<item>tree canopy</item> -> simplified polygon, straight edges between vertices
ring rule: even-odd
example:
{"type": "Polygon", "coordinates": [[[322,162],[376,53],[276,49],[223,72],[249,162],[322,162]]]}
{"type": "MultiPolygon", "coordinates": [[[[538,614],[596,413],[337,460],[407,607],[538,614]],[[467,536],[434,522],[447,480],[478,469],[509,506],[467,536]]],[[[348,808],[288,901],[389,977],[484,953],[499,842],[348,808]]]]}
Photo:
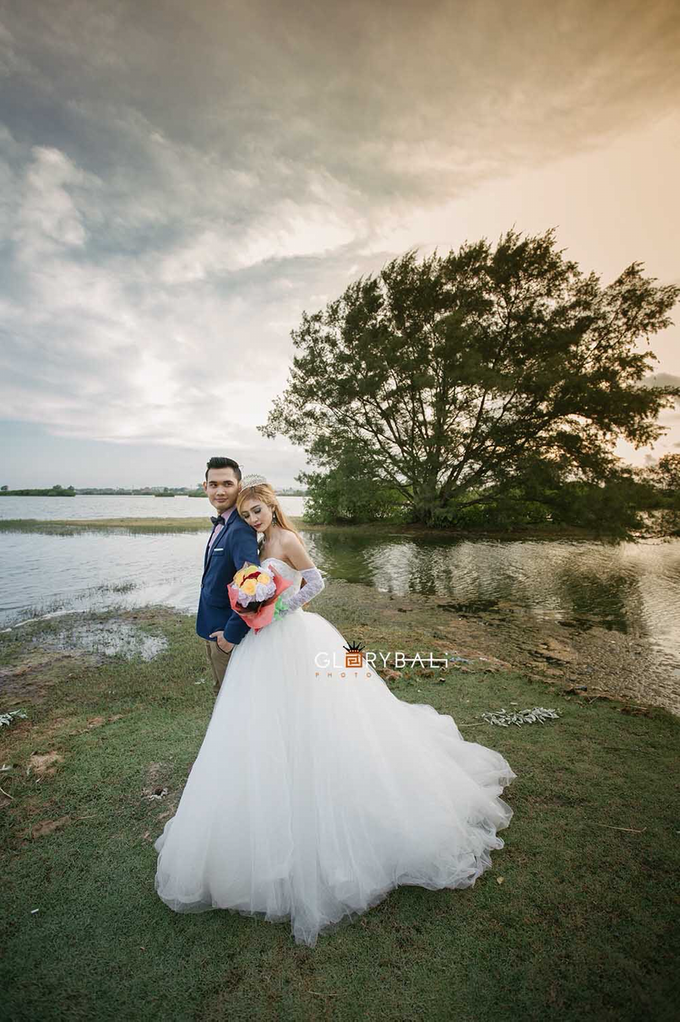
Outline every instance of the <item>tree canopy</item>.
{"type": "Polygon", "coordinates": [[[568,479],[597,485],[616,474],[620,463],[612,449],[620,437],[639,447],[653,442],[664,432],[656,417],[680,395],[678,387],[645,384],[656,356],[639,343],[672,323],[669,314],[680,294],[678,286],[658,286],[643,275],[641,262],[634,262],[606,287],[595,273],[585,274],[557,248],[552,227],[544,235],[524,238],[510,229],[492,249],[486,239],[462,245],[459,250],[418,260],[414,249],[388,263],[377,276],[362,276],[322,310],[306,314],[292,336],[296,351],[285,392],[276,399],[261,432],[269,438],[281,433],[305,449],[311,463],[330,473],[347,463],[362,465],[363,476],[397,495],[416,521],[433,522],[448,510],[497,498],[545,467],[553,487],[568,479]]]}

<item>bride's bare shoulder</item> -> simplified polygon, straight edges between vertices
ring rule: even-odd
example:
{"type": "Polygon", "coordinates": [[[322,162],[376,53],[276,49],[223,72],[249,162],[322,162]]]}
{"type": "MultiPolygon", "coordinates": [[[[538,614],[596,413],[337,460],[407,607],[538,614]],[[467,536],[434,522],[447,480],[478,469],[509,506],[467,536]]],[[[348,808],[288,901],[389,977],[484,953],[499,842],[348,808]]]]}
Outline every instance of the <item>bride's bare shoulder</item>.
{"type": "Polygon", "coordinates": [[[289,563],[295,568],[299,570],[314,566],[302,541],[297,533],[287,530],[283,530],[280,539],[282,548],[289,563]]]}

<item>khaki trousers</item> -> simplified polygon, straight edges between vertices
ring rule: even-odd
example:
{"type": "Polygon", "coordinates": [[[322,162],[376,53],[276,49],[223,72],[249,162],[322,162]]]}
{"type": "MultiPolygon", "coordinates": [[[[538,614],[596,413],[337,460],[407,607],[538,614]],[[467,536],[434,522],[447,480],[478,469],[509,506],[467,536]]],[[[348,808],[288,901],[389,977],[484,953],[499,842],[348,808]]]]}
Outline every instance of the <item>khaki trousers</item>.
{"type": "Polygon", "coordinates": [[[214,693],[215,698],[219,692],[223,678],[233,651],[227,652],[223,651],[218,645],[216,641],[209,640],[205,640],[207,658],[211,669],[214,681],[214,693]]]}

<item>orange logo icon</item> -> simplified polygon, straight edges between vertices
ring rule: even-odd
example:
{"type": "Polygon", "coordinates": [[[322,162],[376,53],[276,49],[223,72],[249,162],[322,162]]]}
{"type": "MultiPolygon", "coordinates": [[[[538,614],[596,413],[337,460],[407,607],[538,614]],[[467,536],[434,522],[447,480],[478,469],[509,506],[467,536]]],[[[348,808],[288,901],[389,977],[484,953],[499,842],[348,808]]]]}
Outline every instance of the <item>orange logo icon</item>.
{"type": "Polygon", "coordinates": [[[349,645],[342,647],[347,651],[345,655],[345,668],[361,668],[363,665],[362,651],[365,646],[350,642],[349,645]]]}

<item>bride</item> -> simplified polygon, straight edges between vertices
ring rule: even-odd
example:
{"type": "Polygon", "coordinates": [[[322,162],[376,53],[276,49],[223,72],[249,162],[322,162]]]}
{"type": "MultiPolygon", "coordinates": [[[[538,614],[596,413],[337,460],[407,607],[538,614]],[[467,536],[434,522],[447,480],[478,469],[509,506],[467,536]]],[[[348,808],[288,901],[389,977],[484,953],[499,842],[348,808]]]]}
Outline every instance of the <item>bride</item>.
{"type": "Polygon", "coordinates": [[[496,832],[509,825],[514,810],[499,796],[516,775],[500,753],[477,743],[464,740],[452,717],[425,705],[398,700],[372,666],[355,655],[360,667],[345,667],[346,640],[322,615],[301,609],[325,586],[297,531],[286,517],[271,486],[260,476],[244,477],[236,508],[241,517],[263,536],[259,559],[294,583],[283,592],[284,614],[259,631],[250,631],[234,649],[200,751],[193,765],[176,812],[153,845],[159,853],[154,887],[162,900],[177,913],[221,908],[273,922],[289,919],[295,943],[315,946],[318,935],[354,921],[399,885],[416,885],[431,889],[470,887],[491,863],[489,852],[505,845],[496,832]]]}

